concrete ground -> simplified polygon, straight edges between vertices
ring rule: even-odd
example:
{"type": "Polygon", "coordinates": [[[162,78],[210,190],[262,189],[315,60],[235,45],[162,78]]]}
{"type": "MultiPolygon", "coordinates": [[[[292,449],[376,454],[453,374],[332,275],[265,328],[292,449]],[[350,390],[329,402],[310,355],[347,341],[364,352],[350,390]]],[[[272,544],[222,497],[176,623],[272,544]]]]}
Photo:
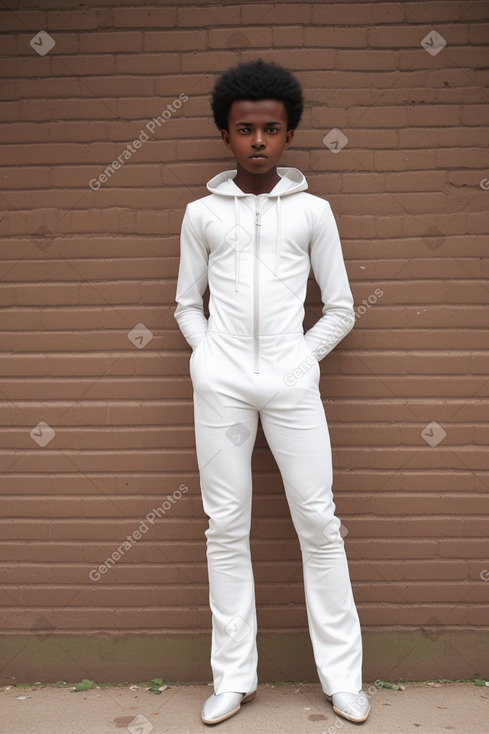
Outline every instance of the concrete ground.
{"type": "Polygon", "coordinates": [[[465,734],[481,734],[489,730],[489,687],[477,687],[472,683],[450,683],[444,684],[406,683],[404,691],[394,691],[365,684],[364,690],[370,691],[371,711],[368,721],[362,724],[353,724],[336,716],[318,684],[260,684],[255,700],[243,706],[239,714],[216,726],[207,726],[200,722],[200,706],[213,689],[208,685],[170,685],[158,696],[141,687],[133,690],[129,686],[96,688],[85,692],[74,692],[68,688],[38,687],[22,689],[11,687],[0,692],[0,731],[10,734],[200,734],[213,731],[223,734],[332,734],[354,732],[365,734],[393,734],[397,733],[444,734],[461,731],[465,734]]]}

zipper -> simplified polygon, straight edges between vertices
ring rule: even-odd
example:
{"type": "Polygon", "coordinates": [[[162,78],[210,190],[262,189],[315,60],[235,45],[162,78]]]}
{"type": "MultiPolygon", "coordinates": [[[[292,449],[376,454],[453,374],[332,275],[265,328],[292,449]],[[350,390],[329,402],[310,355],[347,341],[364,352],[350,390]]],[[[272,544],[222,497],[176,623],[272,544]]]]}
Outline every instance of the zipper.
{"type": "Polygon", "coordinates": [[[260,238],[261,216],[260,208],[261,200],[257,195],[255,207],[255,244],[254,263],[253,286],[253,333],[254,355],[254,373],[258,374],[260,370],[259,360],[260,356],[259,331],[260,323],[260,305],[259,282],[259,270],[260,238]]]}

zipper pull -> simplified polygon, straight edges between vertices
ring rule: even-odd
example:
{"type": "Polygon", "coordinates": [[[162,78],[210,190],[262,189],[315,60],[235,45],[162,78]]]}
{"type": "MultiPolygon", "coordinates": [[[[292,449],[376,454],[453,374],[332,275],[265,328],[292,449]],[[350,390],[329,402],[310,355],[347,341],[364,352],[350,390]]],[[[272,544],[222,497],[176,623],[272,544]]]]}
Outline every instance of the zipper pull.
{"type": "Polygon", "coordinates": [[[260,218],[261,216],[259,211],[256,211],[255,214],[255,222],[256,226],[261,226],[261,222],[260,218]]]}

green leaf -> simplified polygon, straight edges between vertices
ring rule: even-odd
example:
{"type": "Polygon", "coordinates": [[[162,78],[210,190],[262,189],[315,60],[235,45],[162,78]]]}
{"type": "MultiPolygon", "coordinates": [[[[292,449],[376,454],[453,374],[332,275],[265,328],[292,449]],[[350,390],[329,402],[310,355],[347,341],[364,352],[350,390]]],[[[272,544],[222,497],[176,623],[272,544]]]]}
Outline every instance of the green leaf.
{"type": "Polygon", "coordinates": [[[81,682],[74,687],[75,692],[78,691],[85,691],[91,689],[95,687],[95,683],[92,681],[87,679],[83,679],[81,682]]]}
{"type": "Polygon", "coordinates": [[[379,679],[378,679],[374,682],[380,687],[381,687],[393,690],[399,690],[399,685],[379,679]]]}
{"type": "Polygon", "coordinates": [[[481,679],[475,679],[474,681],[475,685],[480,686],[485,686],[486,684],[485,680],[481,679]]]}
{"type": "Polygon", "coordinates": [[[161,678],[153,678],[155,679],[151,679],[151,682],[159,686],[162,685],[163,685],[163,679],[161,678]]]}

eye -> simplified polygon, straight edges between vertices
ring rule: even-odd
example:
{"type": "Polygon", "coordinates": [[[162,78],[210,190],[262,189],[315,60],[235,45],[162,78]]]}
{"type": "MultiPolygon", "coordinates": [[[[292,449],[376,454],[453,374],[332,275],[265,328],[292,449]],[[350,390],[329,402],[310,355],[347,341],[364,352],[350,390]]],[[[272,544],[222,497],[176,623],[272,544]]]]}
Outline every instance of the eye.
{"type": "Polygon", "coordinates": [[[279,132],[279,128],[275,127],[270,127],[269,129],[268,127],[268,132],[272,134],[278,133],[279,132]]]}
{"type": "Polygon", "coordinates": [[[250,131],[250,128],[246,127],[243,127],[238,129],[238,133],[246,133],[250,131]]]}

